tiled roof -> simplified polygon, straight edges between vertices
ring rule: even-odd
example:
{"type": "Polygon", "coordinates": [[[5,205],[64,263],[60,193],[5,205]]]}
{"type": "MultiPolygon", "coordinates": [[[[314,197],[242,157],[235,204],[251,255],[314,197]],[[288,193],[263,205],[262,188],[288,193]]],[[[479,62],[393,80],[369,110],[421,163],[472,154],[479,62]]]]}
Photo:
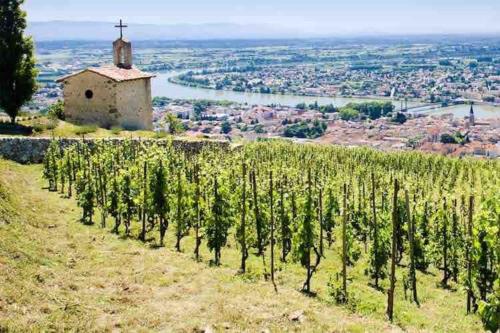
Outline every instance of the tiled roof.
{"type": "Polygon", "coordinates": [[[117,82],[127,81],[131,80],[144,79],[155,77],[154,75],[147,73],[141,71],[136,68],[128,69],[124,69],[114,66],[105,66],[101,67],[91,67],[79,72],[74,73],[63,77],[58,79],[57,82],[62,82],[67,79],[71,77],[75,76],[88,71],[104,76],[113,80],[117,82]]]}

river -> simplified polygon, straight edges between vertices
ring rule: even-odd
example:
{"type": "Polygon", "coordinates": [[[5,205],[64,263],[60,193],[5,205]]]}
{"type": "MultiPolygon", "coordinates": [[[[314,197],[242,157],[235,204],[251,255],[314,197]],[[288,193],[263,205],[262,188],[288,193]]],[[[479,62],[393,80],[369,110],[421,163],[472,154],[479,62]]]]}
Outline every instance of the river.
{"type": "MultiPolygon", "coordinates": [[[[196,87],[189,87],[169,82],[169,78],[180,74],[180,72],[172,71],[174,72],[167,72],[157,73],[152,83],[152,93],[154,97],[160,96],[175,99],[193,99],[224,100],[253,105],[264,105],[277,104],[289,106],[294,106],[303,102],[310,104],[316,102],[320,105],[332,104],[338,107],[343,106],[351,102],[360,102],[373,101],[377,99],[334,97],[320,97],[289,95],[268,94],[209,89],[196,87]]],[[[469,114],[470,105],[456,105],[451,107],[439,108],[421,112],[427,114],[451,113],[458,117],[462,117],[469,114]]],[[[500,107],[485,105],[474,105],[475,114],[477,118],[500,118],[500,107]]],[[[419,102],[408,102],[408,107],[419,105],[419,102]]],[[[401,106],[398,100],[393,102],[397,109],[401,106]]]]}

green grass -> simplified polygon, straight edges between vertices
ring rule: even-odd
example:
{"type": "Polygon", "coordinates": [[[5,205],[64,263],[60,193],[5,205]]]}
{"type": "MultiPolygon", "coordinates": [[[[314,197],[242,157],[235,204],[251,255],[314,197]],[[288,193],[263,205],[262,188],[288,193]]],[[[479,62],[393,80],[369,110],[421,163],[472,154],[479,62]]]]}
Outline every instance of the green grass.
{"type": "Polygon", "coordinates": [[[110,129],[112,130],[110,130],[113,135],[117,135],[121,133],[123,130],[124,129],[118,126],[115,126],[110,129]]]}
{"type": "Polygon", "coordinates": [[[36,118],[32,117],[19,118],[18,122],[23,125],[34,127],[35,130],[33,136],[38,137],[59,137],[64,138],[79,137],[83,135],[88,138],[106,138],[110,137],[135,138],[154,138],[156,134],[154,131],[148,131],[144,130],[136,131],[129,131],[116,127],[109,129],[100,128],[95,125],[77,125],[64,121],[58,120],[56,121],[45,116],[37,116],[36,118]]]}
{"type": "Polygon", "coordinates": [[[97,125],[83,125],[85,126],[81,126],[75,130],[75,134],[78,135],[87,135],[93,133],[94,133],[97,131],[98,127],[97,125]]]}
{"type": "MultiPolygon", "coordinates": [[[[311,284],[318,297],[309,297],[299,292],[304,276],[304,269],[296,264],[278,262],[277,282],[278,294],[264,277],[263,260],[252,255],[248,262],[249,273],[238,276],[239,256],[233,235],[230,239],[229,246],[222,251],[222,267],[210,267],[209,260],[213,257],[203,242],[201,263],[193,259],[194,238],[190,236],[182,240],[182,254],[174,251],[175,225],[168,229],[165,248],[155,249],[157,231],[147,235],[151,238],[145,245],[137,239],[139,225],[135,223],[131,238],[110,234],[112,219],[104,229],[97,225],[85,226],[78,222],[80,212],[73,199],[61,198],[60,194],[46,192],[41,176],[41,166],[23,166],[0,160],[0,211],[9,212],[6,223],[0,224],[0,330],[23,331],[77,330],[82,331],[171,331],[192,332],[210,325],[217,331],[258,332],[262,330],[308,332],[395,332],[400,331],[421,332],[477,332],[482,330],[478,316],[465,316],[465,297],[463,291],[444,290],[437,286],[441,276],[435,271],[430,274],[418,274],[418,285],[421,304],[420,308],[405,300],[401,286],[403,268],[399,267],[395,309],[395,322],[393,326],[385,320],[386,294],[370,287],[368,277],[364,275],[365,257],[353,268],[349,269],[349,292],[357,298],[356,313],[352,313],[350,307],[334,305],[329,296],[327,282],[341,269],[336,244],[328,252],[311,284]],[[298,310],[304,311],[305,321],[301,323],[290,321],[289,315],[298,310]]],[[[387,281],[382,281],[383,288],[387,288],[387,281]]]]}
{"type": "MultiPolygon", "coordinates": [[[[51,119],[45,116],[37,116],[28,118],[21,118],[18,123],[25,126],[29,126],[34,128],[34,133],[30,136],[35,137],[75,138],[85,136],[85,138],[94,138],[98,139],[107,138],[130,138],[153,139],[161,139],[173,136],[165,131],[158,132],[146,130],[126,130],[119,127],[113,127],[110,129],[101,128],[94,125],[77,125],[64,121],[51,119]]],[[[186,140],[190,141],[211,140],[203,135],[193,136],[186,136],[181,134],[180,136],[175,136],[186,140]]],[[[23,136],[20,134],[0,134],[0,137],[5,136],[23,136]]]]}

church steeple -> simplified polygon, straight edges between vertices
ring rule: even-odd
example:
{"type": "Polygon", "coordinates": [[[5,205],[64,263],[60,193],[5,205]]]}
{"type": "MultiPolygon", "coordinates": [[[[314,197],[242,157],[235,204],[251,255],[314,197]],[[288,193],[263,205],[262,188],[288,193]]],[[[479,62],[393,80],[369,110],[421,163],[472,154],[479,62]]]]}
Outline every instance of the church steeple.
{"type": "Polygon", "coordinates": [[[474,126],[475,124],[475,117],[473,108],[473,104],[471,102],[471,105],[469,115],[469,122],[470,126],[474,126]]]}
{"type": "Polygon", "coordinates": [[[120,24],[114,26],[120,29],[120,38],[113,43],[114,65],[121,68],[126,69],[131,69],[133,64],[132,59],[132,47],[131,43],[123,38],[123,28],[129,27],[123,24],[122,20],[120,20],[120,24]]]}

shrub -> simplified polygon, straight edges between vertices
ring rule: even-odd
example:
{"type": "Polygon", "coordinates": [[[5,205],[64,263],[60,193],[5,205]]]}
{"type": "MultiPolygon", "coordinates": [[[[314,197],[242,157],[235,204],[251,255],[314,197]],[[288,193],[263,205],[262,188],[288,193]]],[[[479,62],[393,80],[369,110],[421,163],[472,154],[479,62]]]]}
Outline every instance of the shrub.
{"type": "Polygon", "coordinates": [[[33,126],[33,131],[37,133],[40,133],[46,130],[47,129],[46,125],[42,123],[37,121],[38,122],[33,123],[32,128],[33,126]]]}
{"type": "Polygon", "coordinates": [[[339,278],[339,274],[338,273],[336,277],[331,276],[329,281],[327,285],[328,289],[328,292],[331,298],[335,303],[336,304],[345,304],[347,301],[347,295],[345,295],[342,286],[341,282],[339,278]]]}
{"type": "Polygon", "coordinates": [[[27,126],[22,125],[17,123],[12,124],[8,121],[0,124],[0,134],[11,135],[31,135],[33,131],[33,127],[27,126]]]}
{"type": "Polygon", "coordinates": [[[55,130],[53,129],[57,128],[58,124],[59,124],[59,120],[57,119],[49,119],[49,120],[46,125],[46,129],[49,130],[55,130]]]}
{"type": "Polygon", "coordinates": [[[327,105],[326,105],[319,107],[319,111],[323,113],[333,113],[338,111],[338,110],[333,104],[329,104],[327,105]]]}
{"type": "Polygon", "coordinates": [[[407,119],[406,115],[400,112],[398,112],[392,119],[392,121],[400,124],[404,124],[407,120],[407,119]]]}
{"type": "Polygon", "coordinates": [[[166,138],[168,135],[169,134],[165,131],[161,130],[156,132],[155,133],[154,137],[155,139],[159,139],[166,138]]]}
{"type": "Polygon", "coordinates": [[[86,125],[78,127],[75,131],[75,134],[78,135],[84,135],[96,132],[98,128],[97,125],[86,125]]]}
{"type": "Polygon", "coordinates": [[[113,126],[110,130],[113,135],[117,135],[121,133],[121,131],[124,131],[122,130],[124,129],[119,126],[113,126]]]}
{"type": "MultiPolygon", "coordinates": [[[[497,294],[493,293],[488,298],[487,302],[483,301],[480,301],[478,311],[484,326],[484,328],[492,332],[497,332],[500,327],[500,298],[497,294]]],[[[497,280],[497,286],[499,283],[497,280]]]]}
{"type": "Polygon", "coordinates": [[[65,120],[64,108],[64,104],[63,102],[59,100],[54,104],[48,107],[47,111],[47,115],[51,118],[62,120],[65,120]]]}
{"type": "Polygon", "coordinates": [[[265,130],[263,126],[264,125],[259,124],[255,126],[254,125],[254,129],[255,133],[259,134],[263,134],[267,132],[265,130]]]}

